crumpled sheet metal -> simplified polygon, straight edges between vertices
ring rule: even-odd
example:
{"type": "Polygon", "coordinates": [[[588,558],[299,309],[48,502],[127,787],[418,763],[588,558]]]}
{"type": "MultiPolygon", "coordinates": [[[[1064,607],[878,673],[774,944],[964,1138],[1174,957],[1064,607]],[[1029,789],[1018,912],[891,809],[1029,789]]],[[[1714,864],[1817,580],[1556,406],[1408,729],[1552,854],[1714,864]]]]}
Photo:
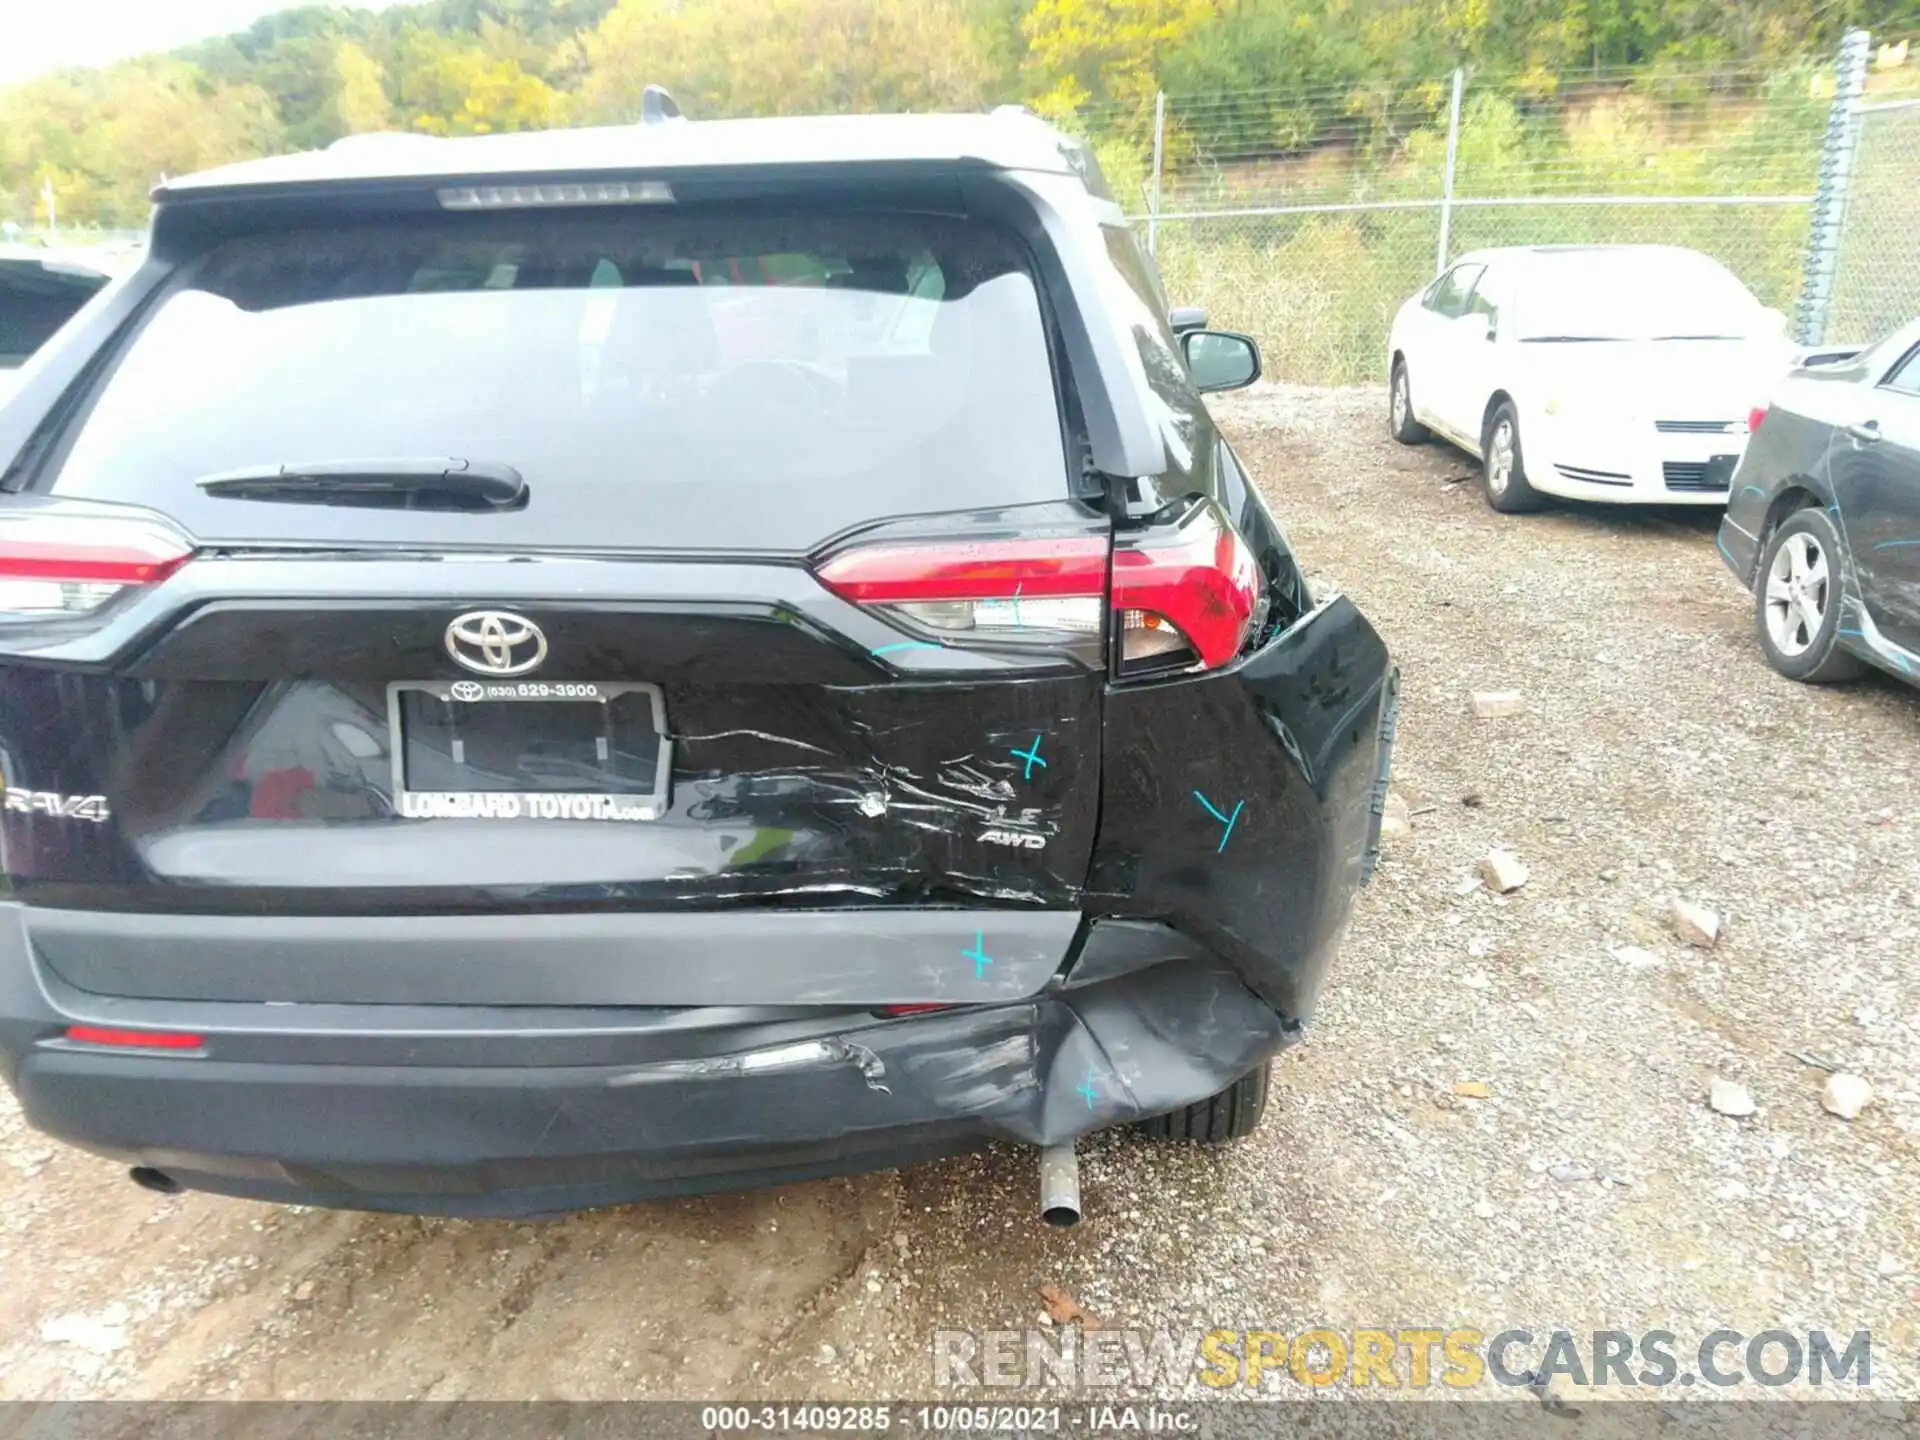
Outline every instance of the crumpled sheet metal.
{"type": "Polygon", "coordinates": [[[1171,960],[1079,987],[1067,986],[1025,1003],[859,1023],[827,1034],[700,1060],[678,1060],[634,1067],[608,1081],[616,1089],[675,1084],[676,1101],[723,1113],[739,1094],[730,1087],[777,1075],[789,1107],[781,1126],[793,1139],[917,1125],[959,1126],[980,1136],[1047,1145],[1172,1110],[1217,1093],[1298,1034],[1218,963],[1171,960]]]}
{"type": "Polygon", "coordinates": [[[1107,697],[1099,838],[1083,903],[1088,914],[1161,918],[1233,964],[1250,985],[1292,1020],[1308,1016],[1358,889],[1365,878],[1384,748],[1391,740],[1392,664],[1378,635],[1349,600],[1331,596],[1230,671],[1194,676],[1107,697]]]}

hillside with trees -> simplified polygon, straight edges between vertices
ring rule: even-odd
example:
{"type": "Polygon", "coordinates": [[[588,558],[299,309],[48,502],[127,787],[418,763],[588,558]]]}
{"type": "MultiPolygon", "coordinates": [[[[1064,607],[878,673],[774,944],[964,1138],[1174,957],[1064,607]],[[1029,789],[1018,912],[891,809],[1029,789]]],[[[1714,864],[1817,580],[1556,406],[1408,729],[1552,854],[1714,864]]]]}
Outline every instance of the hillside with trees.
{"type": "Polygon", "coordinates": [[[665,83],[695,116],[968,108],[1015,99],[1093,131],[1138,139],[1155,90],[1222,96],[1247,112],[1237,121],[1259,147],[1299,152],[1345,120],[1445,103],[1434,81],[1460,63],[1507,78],[1516,95],[1547,94],[1570,78],[1641,66],[1680,72],[1721,64],[1752,68],[1830,48],[1848,25],[1864,24],[1894,38],[1917,27],[1907,0],[1252,0],[661,0],[434,0],[379,11],[316,5],[278,11],[237,34],[96,69],[57,72],[0,90],[0,219],[39,223],[49,189],[64,225],[133,226],[144,222],[149,188],[162,177],[261,154],[320,146],[348,133],[398,128],[446,136],[633,120],[644,84],[665,83]],[[1285,93],[1315,97],[1311,106],[1276,103],[1285,93]]]}

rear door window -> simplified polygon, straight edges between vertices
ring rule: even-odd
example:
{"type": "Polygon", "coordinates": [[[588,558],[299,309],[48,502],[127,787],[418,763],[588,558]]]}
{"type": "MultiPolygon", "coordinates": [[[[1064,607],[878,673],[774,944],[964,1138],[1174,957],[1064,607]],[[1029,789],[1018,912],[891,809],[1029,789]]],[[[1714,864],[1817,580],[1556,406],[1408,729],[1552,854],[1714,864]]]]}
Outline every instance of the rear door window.
{"type": "Polygon", "coordinates": [[[227,243],[189,269],[146,322],[101,389],[50,482],[55,493],[140,503],[172,514],[203,539],[260,538],[800,550],[874,517],[1064,498],[1069,480],[1052,362],[1035,282],[1020,246],[998,231],[962,220],[882,215],[572,214],[530,211],[438,217],[254,237],[227,243]],[[441,456],[511,465],[528,480],[524,512],[474,515],[282,504],[206,496],[194,482],[218,471],[304,461],[441,456]]]}

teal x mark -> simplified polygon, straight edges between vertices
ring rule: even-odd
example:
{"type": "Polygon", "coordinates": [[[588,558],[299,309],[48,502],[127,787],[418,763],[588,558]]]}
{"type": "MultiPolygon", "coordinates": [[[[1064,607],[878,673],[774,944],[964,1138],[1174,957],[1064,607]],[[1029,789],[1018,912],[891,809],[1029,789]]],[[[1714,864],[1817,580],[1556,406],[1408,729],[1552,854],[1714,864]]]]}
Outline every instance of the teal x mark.
{"type": "Polygon", "coordinates": [[[983,978],[985,968],[993,962],[991,957],[984,952],[983,943],[983,932],[977,930],[975,946],[971,949],[962,951],[963,958],[971,959],[975,966],[975,979],[983,978]]]}
{"type": "Polygon", "coordinates": [[[1095,1084],[1095,1071],[1089,1064],[1084,1081],[1076,1088],[1076,1092],[1085,1098],[1089,1110],[1093,1110],[1098,1093],[1095,1084]]]}
{"type": "Polygon", "coordinates": [[[1014,747],[1012,754],[1026,761],[1023,779],[1030,781],[1033,769],[1036,764],[1042,768],[1047,768],[1048,762],[1040,757],[1039,750],[1042,736],[1036,734],[1031,746],[1024,750],[1014,747]]]}

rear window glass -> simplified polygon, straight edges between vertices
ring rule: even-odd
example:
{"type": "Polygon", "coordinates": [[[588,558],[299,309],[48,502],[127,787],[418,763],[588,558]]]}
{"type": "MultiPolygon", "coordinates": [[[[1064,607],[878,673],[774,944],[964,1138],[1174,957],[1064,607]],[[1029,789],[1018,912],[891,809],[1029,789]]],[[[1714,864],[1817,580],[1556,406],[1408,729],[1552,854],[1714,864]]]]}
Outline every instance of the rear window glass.
{"type": "Polygon", "coordinates": [[[338,538],[418,538],[539,543],[800,549],[876,516],[1063,497],[1069,478],[1039,297],[1021,250],[1001,232],[964,221],[875,215],[712,216],[624,211],[582,215],[518,212],[262,236],[230,243],[199,262],[149,318],[99,395],[52,482],[56,493],[138,502],[172,513],[205,539],[280,533],[338,538]],[[509,516],[359,510],[206,497],[193,482],[218,471],[292,462],[442,456],[511,465],[529,482],[528,508],[509,516]]]}

